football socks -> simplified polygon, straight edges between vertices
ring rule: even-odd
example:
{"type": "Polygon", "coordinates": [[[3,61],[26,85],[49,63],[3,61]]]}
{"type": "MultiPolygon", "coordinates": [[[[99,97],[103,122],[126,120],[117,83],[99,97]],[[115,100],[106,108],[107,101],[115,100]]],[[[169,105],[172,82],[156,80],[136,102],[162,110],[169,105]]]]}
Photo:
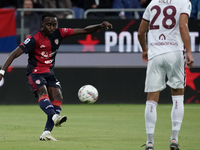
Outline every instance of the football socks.
{"type": "Polygon", "coordinates": [[[184,112],[184,106],[183,102],[184,100],[184,96],[182,95],[178,95],[176,96],[172,96],[172,98],[173,104],[171,113],[172,127],[172,136],[171,138],[176,140],[178,143],[178,134],[180,130],[183,118],[184,112]]]}
{"type": "Polygon", "coordinates": [[[153,139],[154,129],[155,131],[155,126],[157,118],[157,113],[156,109],[157,107],[157,103],[153,101],[148,101],[146,102],[145,113],[145,121],[146,129],[147,139],[147,143],[151,142],[152,144],[154,143],[153,139]]]}

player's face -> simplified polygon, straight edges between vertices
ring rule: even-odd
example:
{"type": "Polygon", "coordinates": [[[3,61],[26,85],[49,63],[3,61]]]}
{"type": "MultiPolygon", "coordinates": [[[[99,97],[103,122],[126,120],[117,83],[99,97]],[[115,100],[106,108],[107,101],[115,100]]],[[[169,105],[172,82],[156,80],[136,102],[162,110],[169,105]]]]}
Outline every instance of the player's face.
{"type": "Polygon", "coordinates": [[[44,19],[42,23],[42,30],[44,33],[44,34],[48,36],[54,34],[52,33],[56,30],[58,22],[57,23],[57,18],[55,17],[48,17],[44,18],[44,19]]]}

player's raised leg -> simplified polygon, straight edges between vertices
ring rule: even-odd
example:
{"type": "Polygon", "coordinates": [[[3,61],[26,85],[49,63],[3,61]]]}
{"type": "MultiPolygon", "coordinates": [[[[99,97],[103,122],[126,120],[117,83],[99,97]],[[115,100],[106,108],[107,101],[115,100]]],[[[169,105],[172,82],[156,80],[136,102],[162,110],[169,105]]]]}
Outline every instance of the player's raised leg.
{"type": "Polygon", "coordinates": [[[51,102],[52,100],[52,105],[54,106],[54,110],[56,114],[53,117],[54,124],[56,127],[60,127],[62,123],[66,121],[67,119],[67,117],[65,116],[60,116],[61,111],[61,107],[63,100],[63,98],[62,93],[59,87],[48,87],[48,91],[50,98],[51,102]]]}

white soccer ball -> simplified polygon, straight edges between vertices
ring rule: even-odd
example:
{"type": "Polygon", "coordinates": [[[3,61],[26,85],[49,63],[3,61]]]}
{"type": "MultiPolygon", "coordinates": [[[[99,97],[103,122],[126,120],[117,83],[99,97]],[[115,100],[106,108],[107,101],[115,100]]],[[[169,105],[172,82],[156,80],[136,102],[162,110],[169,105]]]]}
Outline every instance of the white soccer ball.
{"type": "Polygon", "coordinates": [[[78,96],[81,102],[88,103],[93,103],[97,101],[98,97],[98,92],[96,88],[94,86],[90,85],[85,85],[81,87],[78,92],[78,96]]]}

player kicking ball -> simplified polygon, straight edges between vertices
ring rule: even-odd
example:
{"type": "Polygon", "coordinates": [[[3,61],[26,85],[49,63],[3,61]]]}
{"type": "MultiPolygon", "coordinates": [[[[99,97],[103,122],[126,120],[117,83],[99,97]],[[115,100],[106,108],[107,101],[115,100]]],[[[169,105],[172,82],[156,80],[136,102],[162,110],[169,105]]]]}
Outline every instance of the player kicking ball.
{"type": "Polygon", "coordinates": [[[45,126],[44,131],[38,140],[45,141],[56,141],[58,140],[51,136],[51,132],[54,126],[59,127],[67,120],[67,116],[60,116],[61,110],[61,106],[63,102],[63,98],[60,83],[54,75],[53,69],[55,62],[55,58],[59,47],[63,39],[73,35],[85,34],[89,34],[97,31],[103,28],[107,30],[113,25],[106,21],[102,22],[101,24],[91,25],[84,28],[70,29],[72,28],[58,28],[58,18],[54,13],[50,12],[45,12],[42,16],[42,28],[38,31],[34,33],[30,36],[13,51],[10,54],[6,60],[0,71],[0,80],[1,80],[7,69],[13,61],[15,59],[24,53],[28,54],[27,77],[27,82],[30,87],[30,89],[34,92],[36,97],[38,97],[38,102],[41,109],[46,113],[47,117],[46,125],[45,126]]]}

